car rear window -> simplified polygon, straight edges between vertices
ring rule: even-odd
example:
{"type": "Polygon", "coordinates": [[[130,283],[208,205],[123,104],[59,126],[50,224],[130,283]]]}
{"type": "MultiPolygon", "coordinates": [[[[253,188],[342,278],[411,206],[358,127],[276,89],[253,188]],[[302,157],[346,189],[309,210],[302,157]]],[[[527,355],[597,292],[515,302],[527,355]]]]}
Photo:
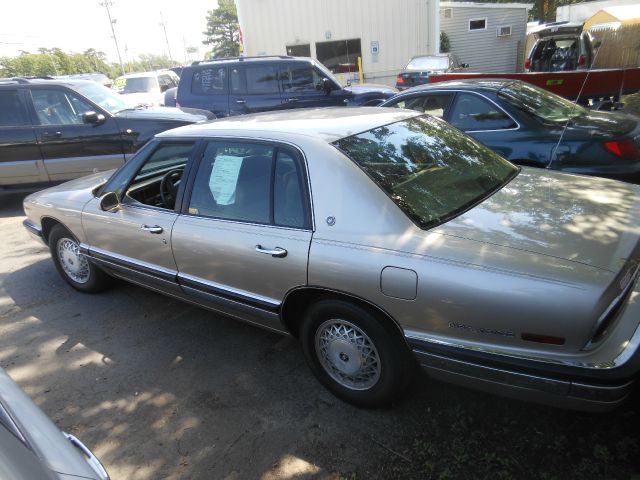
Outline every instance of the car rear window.
{"type": "Polygon", "coordinates": [[[354,161],[396,204],[406,215],[422,228],[427,229],[442,223],[462,213],[488,197],[507,183],[518,173],[519,169],[492,151],[443,121],[429,116],[420,116],[375,128],[337,141],[333,144],[354,161]]]}
{"type": "Polygon", "coordinates": [[[214,66],[198,69],[193,74],[191,89],[191,93],[198,95],[209,95],[226,94],[227,90],[227,71],[226,67],[214,66]]]}
{"type": "Polygon", "coordinates": [[[449,61],[448,57],[418,57],[411,59],[406,68],[406,69],[411,70],[443,70],[449,68],[449,61]]]}

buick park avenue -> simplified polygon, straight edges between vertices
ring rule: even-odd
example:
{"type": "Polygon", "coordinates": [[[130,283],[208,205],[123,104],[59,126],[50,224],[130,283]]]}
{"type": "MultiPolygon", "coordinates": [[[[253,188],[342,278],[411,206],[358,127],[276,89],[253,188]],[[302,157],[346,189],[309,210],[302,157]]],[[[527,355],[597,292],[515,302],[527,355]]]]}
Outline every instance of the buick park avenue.
{"type": "Polygon", "coordinates": [[[639,369],[640,313],[637,279],[640,254],[640,189],[631,184],[515,166],[442,120],[415,111],[372,107],[348,109],[335,108],[259,114],[182,127],[159,134],[116,172],[81,178],[26,197],[26,229],[49,246],[56,269],[70,285],[81,292],[99,292],[120,278],[300,340],[307,363],[322,384],[342,400],[367,407],[386,405],[400,395],[418,363],[434,378],[555,406],[588,410],[612,409],[626,398],[639,369]]]}

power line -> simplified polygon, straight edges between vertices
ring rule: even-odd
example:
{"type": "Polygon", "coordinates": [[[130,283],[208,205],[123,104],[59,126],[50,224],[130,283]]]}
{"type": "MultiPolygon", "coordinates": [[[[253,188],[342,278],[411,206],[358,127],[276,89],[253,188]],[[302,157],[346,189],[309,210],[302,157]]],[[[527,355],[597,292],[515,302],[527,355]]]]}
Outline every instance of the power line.
{"type": "Polygon", "coordinates": [[[112,19],[110,12],[109,7],[113,5],[113,2],[109,0],[105,0],[102,2],[100,2],[100,5],[106,8],[114,41],[121,69],[122,75],[125,75],[125,71],[120,52],[115,32],[114,27],[115,22],[116,24],[116,19],[112,19]]]}
{"type": "Polygon", "coordinates": [[[173,65],[173,61],[169,44],[169,42],[166,29],[166,23],[164,20],[162,12],[160,12],[161,22],[160,24],[163,28],[168,51],[169,59],[173,65]]]}

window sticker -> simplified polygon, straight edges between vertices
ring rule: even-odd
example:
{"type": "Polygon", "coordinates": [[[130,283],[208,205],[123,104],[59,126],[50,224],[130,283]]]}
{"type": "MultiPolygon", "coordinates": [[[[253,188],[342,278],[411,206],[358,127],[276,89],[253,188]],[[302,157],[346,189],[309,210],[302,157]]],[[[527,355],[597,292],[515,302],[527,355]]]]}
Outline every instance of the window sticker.
{"type": "Polygon", "coordinates": [[[218,205],[229,205],[235,202],[235,193],[240,169],[243,161],[243,157],[224,155],[218,155],[215,160],[209,182],[209,187],[214,198],[218,205]]]}

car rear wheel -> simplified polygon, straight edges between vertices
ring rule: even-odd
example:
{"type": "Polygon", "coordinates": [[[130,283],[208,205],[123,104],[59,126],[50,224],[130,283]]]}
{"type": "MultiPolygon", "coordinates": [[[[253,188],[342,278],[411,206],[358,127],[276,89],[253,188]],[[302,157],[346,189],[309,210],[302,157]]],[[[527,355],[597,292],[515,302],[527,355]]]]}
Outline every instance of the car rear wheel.
{"type": "Polygon", "coordinates": [[[388,323],[361,307],[342,300],[322,300],[313,305],[306,313],[301,330],[301,340],[306,361],[320,382],[337,397],[352,404],[363,407],[377,407],[388,405],[402,393],[410,377],[411,365],[408,349],[398,338],[399,336],[388,323]]]}
{"type": "Polygon", "coordinates": [[[80,252],[79,242],[75,238],[68,230],[61,225],[56,225],[52,229],[49,235],[49,246],[54,263],[58,271],[64,280],[76,289],[83,292],[92,293],[99,292],[111,286],[114,279],[87,260],[85,255],[80,252]]]}

